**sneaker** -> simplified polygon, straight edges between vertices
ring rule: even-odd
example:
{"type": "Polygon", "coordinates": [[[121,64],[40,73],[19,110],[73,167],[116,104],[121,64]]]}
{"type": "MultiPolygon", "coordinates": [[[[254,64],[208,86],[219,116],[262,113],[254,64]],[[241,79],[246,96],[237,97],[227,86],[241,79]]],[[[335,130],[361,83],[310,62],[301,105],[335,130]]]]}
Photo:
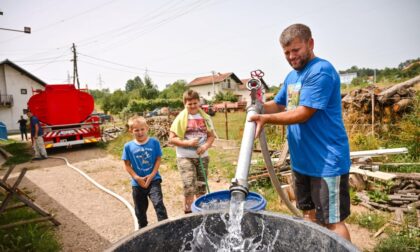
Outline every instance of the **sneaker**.
{"type": "Polygon", "coordinates": [[[42,160],[44,158],[38,157],[34,157],[36,158],[32,158],[33,161],[38,160],[42,160]]]}
{"type": "Polygon", "coordinates": [[[47,159],[48,159],[48,157],[42,156],[41,157],[42,160],[47,159]]]}

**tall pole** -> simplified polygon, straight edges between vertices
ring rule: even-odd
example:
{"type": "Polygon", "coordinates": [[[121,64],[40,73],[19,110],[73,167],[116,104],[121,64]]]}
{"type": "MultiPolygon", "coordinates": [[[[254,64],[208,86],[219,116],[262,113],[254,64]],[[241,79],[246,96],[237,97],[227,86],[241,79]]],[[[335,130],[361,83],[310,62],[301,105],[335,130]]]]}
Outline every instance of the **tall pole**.
{"type": "Polygon", "coordinates": [[[73,70],[73,84],[75,84],[77,80],[77,88],[80,89],[80,84],[78,75],[77,64],[77,56],[75,44],[73,43],[72,49],[73,53],[73,64],[74,62],[73,67],[74,67],[73,70]]]}

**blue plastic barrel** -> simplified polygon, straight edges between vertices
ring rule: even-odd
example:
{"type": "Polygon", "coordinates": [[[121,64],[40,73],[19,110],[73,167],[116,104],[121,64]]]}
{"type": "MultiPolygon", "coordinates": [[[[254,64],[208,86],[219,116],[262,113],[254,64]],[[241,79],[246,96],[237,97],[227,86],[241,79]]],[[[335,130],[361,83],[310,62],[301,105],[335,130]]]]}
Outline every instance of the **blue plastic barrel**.
{"type": "Polygon", "coordinates": [[[2,122],[0,122],[0,139],[7,140],[8,135],[7,134],[7,129],[4,123],[2,122]]]}
{"type": "MultiPolygon", "coordinates": [[[[228,210],[231,196],[230,190],[225,190],[223,191],[219,191],[207,194],[200,197],[194,201],[191,208],[193,213],[213,210],[222,210],[220,209],[228,210]]],[[[244,209],[254,211],[264,210],[266,206],[267,202],[264,197],[259,194],[254,192],[249,192],[246,198],[244,209]]]]}

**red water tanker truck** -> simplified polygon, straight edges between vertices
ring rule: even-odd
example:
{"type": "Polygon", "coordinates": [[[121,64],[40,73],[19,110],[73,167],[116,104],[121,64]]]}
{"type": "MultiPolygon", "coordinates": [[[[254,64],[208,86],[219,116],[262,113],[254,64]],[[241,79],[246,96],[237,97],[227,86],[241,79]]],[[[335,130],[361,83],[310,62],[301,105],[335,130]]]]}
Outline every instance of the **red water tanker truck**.
{"type": "Polygon", "coordinates": [[[43,137],[46,148],[50,148],[83,144],[90,143],[95,143],[101,140],[100,117],[91,115],[94,109],[94,98],[88,93],[86,89],[76,89],[73,84],[52,84],[46,85],[45,90],[33,90],[33,95],[28,102],[28,109],[40,120],[44,133],[43,137]]]}

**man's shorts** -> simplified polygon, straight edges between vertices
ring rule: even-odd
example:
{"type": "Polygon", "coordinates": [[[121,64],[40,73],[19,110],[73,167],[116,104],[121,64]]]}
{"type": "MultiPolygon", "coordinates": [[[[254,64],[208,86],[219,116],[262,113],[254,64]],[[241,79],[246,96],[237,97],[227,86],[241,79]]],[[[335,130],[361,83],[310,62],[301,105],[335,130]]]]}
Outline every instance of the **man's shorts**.
{"type": "MultiPolygon", "coordinates": [[[[202,169],[200,166],[199,158],[177,158],[177,165],[180,172],[183,183],[184,189],[184,195],[185,197],[197,195],[205,195],[206,191],[205,177],[203,176],[202,169]]],[[[209,157],[202,157],[201,159],[206,174],[207,176],[208,170],[209,157]]]]}
{"type": "Polygon", "coordinates": [[[350,215],[350,206],[349,183],[349,174],[333,177],[312,177],[293,171],[295,186],[294,191],[295,189],[296,202],[297,208],[301,210],[311,210],[315,209],[316,219],[323,224],[334,224],[342,221],[350,215]]]}

